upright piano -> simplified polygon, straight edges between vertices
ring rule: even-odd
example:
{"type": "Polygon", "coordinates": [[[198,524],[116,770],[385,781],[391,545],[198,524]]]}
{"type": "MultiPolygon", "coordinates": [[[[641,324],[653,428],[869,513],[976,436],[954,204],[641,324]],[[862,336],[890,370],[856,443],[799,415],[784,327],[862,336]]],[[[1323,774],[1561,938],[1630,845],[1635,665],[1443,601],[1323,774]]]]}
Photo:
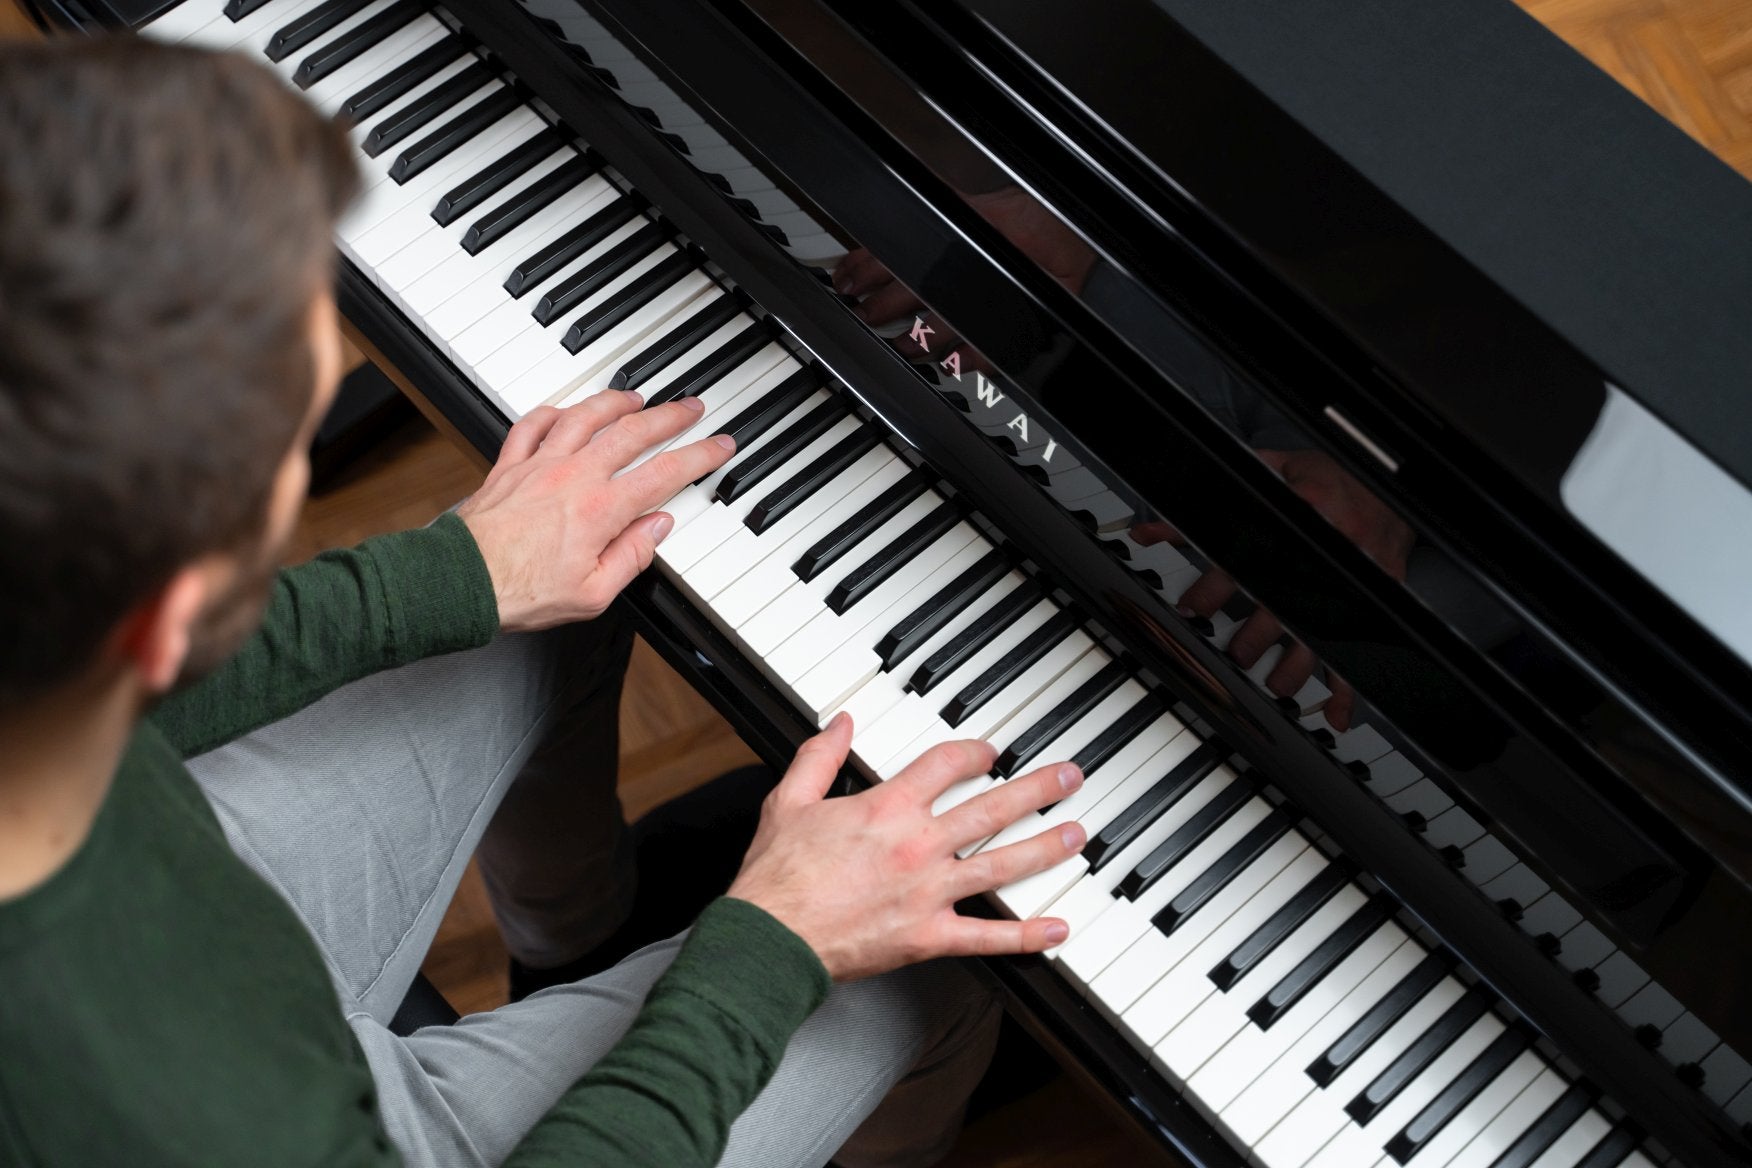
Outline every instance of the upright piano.
{"type": "Polygon", "coordinates": [[[988,963],[1013,1008],[1105,1087],[1141,1127],[1189,1164],[1293,1167],[1752,1164],[1752,326],[1752,189],[1504,0],[1443,4],[988,0],[57,0],[56,20],[252,52],[354,130],[368,189],[339,232],[343,312],[468,442],[490,457],[517,416],[612,385],[707,405],[693,436],[728,428],[738,457],[670,503],[678,525],[627,601],[643,634],[775,764],[836,709],[854,712],[856,777],[877,783],[935,740],[981,735],[1002,750],[994,771],[946,795],[962,799],[1050,758],[1076,758],[1088,782],[1026,830],[1077,818],[1090,836],[1083,855],[993,895],[982,911],[1070,918],[1073,938],[1048,956],[988,963]]]}

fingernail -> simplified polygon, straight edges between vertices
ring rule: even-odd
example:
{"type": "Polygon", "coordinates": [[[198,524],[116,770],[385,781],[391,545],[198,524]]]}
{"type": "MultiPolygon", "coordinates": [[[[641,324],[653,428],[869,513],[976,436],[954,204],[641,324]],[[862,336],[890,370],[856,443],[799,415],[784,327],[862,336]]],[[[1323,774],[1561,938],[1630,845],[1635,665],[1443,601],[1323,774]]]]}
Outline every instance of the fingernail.
{"type": "Polygon", "coordinates": [[[674,521],[671,516],[664,514],[659,516],[652,526],[653,539],[655,543],[661,543],[674,527],[674,521]]]}
{"type": "Polygon", "coordinates": [[[1075,790],[1082,784],[1083,776],[1079,768],[1073,764],[1066,764],[1061,766],[1058,771],[1058,777],[1061,789],[1067,792],[1075,790]]]}
{"type": "Polygon", "coordinates": [[[853,280],[848,276],[843,276],[836,280],[834,286],[837,292],[843,295],[850,294],[853,284],[853,280]]]}
{"type": "Polygon", "coordinates": [[[734,438],[727,434],[718,434],[713,440],[725,450],[733,452],[736,448],[736,443],[734,438]]]}
{"type": "Polygon", "coordinates": [[[694,413],[699,413],[703,412],[704,408],[703,402],[696,397],[690,396],[678,399],[678,404],[683,408],[694,413]]]}
{"type": "Polygon", "coordinates": [[[1064,825],[1060,830],[1060,837],[1066,849],[1070,851],[1076,851],[1081,849],[1086,841],[1084,829],[1079,823],[1073,822],[1064,825]]]}
{"type": "Polygon", "coordinates": [[[825,728],[828,730],[834,730],[840,727],[844,723],[849,722],[850,716],[848,712],[841,710],[834,715],[825,728]]]}
{"type": "Polygon", "coordinates": [[[1174,610],[1182,617],[1189,620],[1194,618],[1197,614],[1193,609],[1185,605],[1177,605],[1174,610]]]}
{"type": "Polygon", "coordinates": [[[1057,921],[1047,926],[1044,932],[1045,938],[1050,944],[1055,945],[1062,943],[1068,938],[1069,928],[1067,924],[1061,921],[1057,921]]]}
{"type": "Polygon", "coordinates": [[[625,396],[642,407],[644,399],[638,391],[629,389],[621,391],[625,396]]]}

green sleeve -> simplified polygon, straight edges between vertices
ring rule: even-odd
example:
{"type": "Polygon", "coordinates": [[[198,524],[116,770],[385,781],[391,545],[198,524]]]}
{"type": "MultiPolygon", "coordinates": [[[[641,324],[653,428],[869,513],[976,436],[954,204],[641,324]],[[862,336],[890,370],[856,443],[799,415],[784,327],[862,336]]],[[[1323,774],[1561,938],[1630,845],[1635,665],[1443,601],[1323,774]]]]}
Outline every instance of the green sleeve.
{"type": "Polygon", "coordinates": [[[429,527],[375,538],[351,550],[329,552],[278,575],[260,627],[231,660],[208,677],[163,701],[150,718],[185,757],[204,752],[300,709],[349,681],[432,655],[484,645],[498,632],[498,614],[490,576],[467,526],[453,514],[446,514],[429,527]]]}
{"type": "Polygon", "coordinates": [[[612,1164],[620,1168],[708,1168],[720,1159],[732,1123],[769,1081],[792,1034],[824,999],[832,983],[822,963],[802,940],[765,911],[745,901],[721,897],[702,913],[671,967],[655,985],[628,1034],[536,1124],[506,1163],[506,1168],[553,1168],[612,1164]]]}

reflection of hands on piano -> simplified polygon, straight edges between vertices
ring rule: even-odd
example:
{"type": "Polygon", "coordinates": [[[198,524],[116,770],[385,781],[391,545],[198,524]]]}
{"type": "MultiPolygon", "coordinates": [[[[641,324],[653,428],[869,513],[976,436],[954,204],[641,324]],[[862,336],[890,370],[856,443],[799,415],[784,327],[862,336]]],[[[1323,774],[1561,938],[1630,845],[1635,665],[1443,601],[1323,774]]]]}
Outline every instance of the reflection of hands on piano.
{"type": "Polygon", "coordinates": [[[509,431],[496,463],[480,489],[457,510],[477,542],[493,582],[503,632],[531,631],[599,616],[625,586],[648,565],[674,520],[664,512],[644,513],[668,499],[688,483],[722,465],[734,450],[727,438],[709,438],[662,452],[618,477],[617,473],[654,445],[674,437],[698,420],[702,405],[693,397],[645,410],[637,392],[603,391],[567,408],[542,407],[528,413],[509,431]]]}
{"type": "MultiPolygon", "coordinates": [[[[1017,186],[999,190],[966,196],[966,202],[1039,266],[1074,293],[1080,293],[1097,259],[1092,249],[1048,209],[1017,186]]],[[[861,248],[849,252],[836,266],[833,275],[835,289],[843,295],[863,297],[853,312],[867,323],[877,327],[907,317],[923,307],[923,302],[894,276],[868,251],[861,248]]],[[[932,313],[924,319],[945,342],[934,343],[932,355],[942,359],[954,350],[954,338],[932,313]]],[[[896,347],[911,358],[925,353],[904,334],[895,340],[896,347]]],[[[963,353],[964,362],[974,355],[963,353]]]]}
{"type": "Polygon", "coordinates": [[[812,947],[836,982],[851,980],[936,957],[1040,952],[1065,940],[1069,929],[1061,919],[991,920],[959,916],[954,903],[1045,870],[1076,854],[1086,842],[1082,827],[1070,822],[960,860],[956,854],[1079,789],[1082,774],[1068,763],[1042,767],[933,816],[933,802],[954,784],[988,772],[997,755],[990,743],[954,740],[935,746],[884,783],[847,798],[824,798],[851,749],[852,719],[842,711],[820,734],[804,742],[783,779],[765,800],[756,837],[728,894],[762,907],[812,947]]]}
{"type": "MultiPolygon", "coordinates": [[[[1283,477],[1286,483],[1394,578],[1403,581],[1414,536],[1412,529],[1332,458],[1319,450],[1281,451],[1260,449],[1256,454],[1283,477]]],[[[1256,609],[1234,633],[1225,650],[1244,669],[1252,668],[1263,654],[1286,635],[1280,620],[1263,607],[1256,609]]],[[[1234,579],[1215,567],[1197,579],[1179,598],[1178,606],[1183,615],[1211,618],[1238,590],[1234,579]]],[[[1266,680],[1266,688],[1279,697],[1293,696],[1312,677],[1319,662],[1311,650],[1293,638],[1266,680]]],[[[1331,693],[1323,709],[1328,723],[1337,731],[1349,730],[1355,700],[1354,690],[1338,675],[1328,670],[1326,681],[1331,693]]],[[[1141,544],[1184,541],[1165,523],[1145,523],[1132,531],[1133,538],[1141,544]]]]}

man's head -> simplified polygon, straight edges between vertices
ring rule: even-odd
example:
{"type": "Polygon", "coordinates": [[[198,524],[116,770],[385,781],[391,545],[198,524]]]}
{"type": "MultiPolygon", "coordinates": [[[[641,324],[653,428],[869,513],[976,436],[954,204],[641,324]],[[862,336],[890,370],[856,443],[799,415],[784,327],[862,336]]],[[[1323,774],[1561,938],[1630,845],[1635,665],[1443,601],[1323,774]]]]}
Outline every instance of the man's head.
{"type": "Polygon", "coordinates": [[[107,662],[135,671],[150,692],[167,688],[180,673],[214,665],[251,628],[308,481],[304,449],[336,383],[340,359],[330,284],[331,229],[358,184],[344,135],[265,70],[242,59],[118,38],[0,46],[0,622],[0,708],[24,704],[107,662]]]}

